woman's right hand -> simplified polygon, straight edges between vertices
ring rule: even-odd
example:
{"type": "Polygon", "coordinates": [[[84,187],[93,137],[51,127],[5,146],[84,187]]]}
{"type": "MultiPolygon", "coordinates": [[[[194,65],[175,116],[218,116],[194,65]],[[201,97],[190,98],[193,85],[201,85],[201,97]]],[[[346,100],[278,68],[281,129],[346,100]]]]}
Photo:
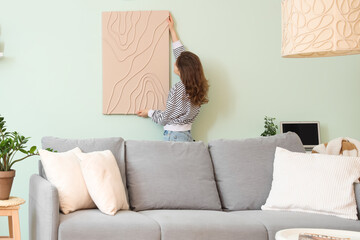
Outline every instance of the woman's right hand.
{"type": "Polygon", "coordinates": [[[170,13],[169,16],[168,20],[169,28],[170,32],[171,30],[175,30],[174,25],[174,21],[170,13]]]}
{"type": "Polygon", "coordinates": [[[169,29],[171,36],[173,42],[175,42],[179,40],[174,26],[174,21],[170,13],[169,14],[168,22],[169,28],[169,29]]]}

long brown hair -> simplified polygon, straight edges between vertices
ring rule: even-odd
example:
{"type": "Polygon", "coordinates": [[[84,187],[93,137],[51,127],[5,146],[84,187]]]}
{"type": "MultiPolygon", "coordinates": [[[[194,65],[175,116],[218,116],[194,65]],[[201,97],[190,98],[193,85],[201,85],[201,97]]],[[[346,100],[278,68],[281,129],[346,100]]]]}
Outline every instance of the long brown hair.
{"type": "Polygon", "coordinates": [[[203,68],[200,60],[198,56],[188,51],[184,51],[177,59],[176,64],[180,73],[180,77],[182,82],[185,86],[186,91],[192,104],[199,106],[208,102],[209,101],[207,95],[209,87],[207,79],[205,78],[203,68]]]}

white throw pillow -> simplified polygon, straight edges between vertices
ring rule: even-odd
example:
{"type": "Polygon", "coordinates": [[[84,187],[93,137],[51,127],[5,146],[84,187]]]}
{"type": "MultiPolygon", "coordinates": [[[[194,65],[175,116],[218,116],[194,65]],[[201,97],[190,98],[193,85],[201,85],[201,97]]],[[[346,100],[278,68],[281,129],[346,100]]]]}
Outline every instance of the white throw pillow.
{"type": "Polygon", "coordinates": [[[48,180],[57,188],[59,196],[60,210],[65,214],[81,209],[95,208],[96,207],[89,194],[81,170],[79,159],[76,155],[76,153],[82,153],[78,147],[67,152],[58,153],[50,152],[46,150],[39,150],[40,158],[48,180]]]}
{"type": "Polygon", "coordinates": [[[81,160],[81,169],[90,195],[98,208],[104,213],[110,215],[115,215],[116,212],[121,209],[129,209],[129,205],[128,205],[124,187],[119,169],[115,158],[110,150],[102,151],[87,153],[75,153],[81,160]]]}
{"type": "Polygon", "coordinates": [[[356,157],[337,156],[331,155],[296,153],[277,147],[275,155],[272,187],[266,203],[262,206],[262,210],[272,210],[293,211],[315,213],[337,216],[343,218],[357,220],[357,208],[353,184],[358,182],[360,175],[360,158],[356,157]]]}

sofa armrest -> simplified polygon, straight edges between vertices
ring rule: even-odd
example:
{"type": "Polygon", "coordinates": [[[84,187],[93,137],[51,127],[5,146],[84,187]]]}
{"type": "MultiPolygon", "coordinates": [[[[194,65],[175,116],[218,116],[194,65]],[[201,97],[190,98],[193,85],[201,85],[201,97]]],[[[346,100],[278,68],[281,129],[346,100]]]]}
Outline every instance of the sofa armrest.
{"type": "Polygon", "coordinates": [[[355,196],[357,205],[358,219],[360,219],[360,183],[356,183],[354,184],[355,196]]]}
{"type": "Polygon", "coordinates": [[[30,240],[58,240],[59,215],[59,201],[58,192],[56,188],[50,182],[35,173],[30,179],[29,194],[29,224],[30,240]]]}

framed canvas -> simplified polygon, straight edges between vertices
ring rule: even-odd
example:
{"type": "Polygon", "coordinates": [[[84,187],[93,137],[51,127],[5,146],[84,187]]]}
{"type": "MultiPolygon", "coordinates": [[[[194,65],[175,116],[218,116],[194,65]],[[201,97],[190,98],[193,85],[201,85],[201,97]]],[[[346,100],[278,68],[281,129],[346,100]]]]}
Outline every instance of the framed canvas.
{"type": "Polygon", "coordinates": [[[169,90],[169,36],[168,23],[169,11],[127,11],[125,12],[103,12],[102,17],[103,77],[103,114],[135,114],[138,110],[145,109],[157,109],[164,110],[169,90]]]}

